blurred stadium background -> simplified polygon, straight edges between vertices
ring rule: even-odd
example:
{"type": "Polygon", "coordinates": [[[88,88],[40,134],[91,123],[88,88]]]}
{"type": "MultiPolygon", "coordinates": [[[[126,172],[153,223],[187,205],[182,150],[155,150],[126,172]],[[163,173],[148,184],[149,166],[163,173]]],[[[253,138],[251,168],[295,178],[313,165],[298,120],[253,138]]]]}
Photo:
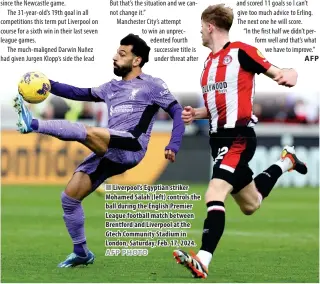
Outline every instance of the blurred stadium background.
{"type": "MultiPolygon", "coordinates": [[[[56,265],[67,256],[72,246],[63,222],[60,200],[60,194],[76,167],[90,151],[80,144],[63,142],[53,138],[34,134],[22,135],[15,131],[16,115],[10,104],[2,104],[1,112],[2,136],[1,152],[2,198],[1,246],[2,254],[1,282],[101,282],[155,282],[186,283],[194,280],[180,267],[175,268],[171,255],[172,248],[151,249],[148,257],[129,258],[125,257],[105,257],[104,198],[95,195],[85,200],[86,230],[90,249],[96,253],[96,263],[86,269],[68,271],[56,269],[56,265]]],[[[242,215],[230,197],[227,201],[227,221],[225,233],[213,262],[208,281],[213,282],[241,282],[262,283],[296,282],[319,283],[319,111],[318,94],[274,93],[257,93],[255,99],[254,110],[260,121],[256,128],[259,145],[251,166],[256,175],[278,159],[283,144],[294,144],[300,157],[308,163],[309,172],[305,177],[294,172],[282,176],[273,192],[257,213],[250,217],[242,215]]],[[[164,159],[163,151],[169,140],[172,127],[171,119],[163,112],[159,112],[146,157],[140,165],[124,174],[110,179],[109,183],[127,184],[144,183],[182,183],[191,185],[190,191],[203,195],[211,174],[211,162],[207,121],[198,121],[188,127],[176,163],[170,164],[164,159]]],[[[36,117],[47,119],[66,119],[104,127],[107,114],[105,104],[71,102],[51,96],[45,103],[29,106],[36,117]]],[[[187,238],[195,240],[198,245],[201,241],[202,221],[206,215],[204,202],[195,202],[193,210],[197,218],[191,221],[192,227],[187,238]]],[[[196,94],[174,94],[182,105],[200,106],[203,100],[196,94]]]]}
{"type": "MultiPolygon", "coordinates": [[[[274,93],[258,93],[255,98],[254,111],[259,118],[259,122],[256,128],[259,145],[256,155],[251,163],[255,173],[260,172],[273,161],[277,159],[281,147],[285,144],[294,144],[301,157],[308,161],[310,172],[305,178],[296,174],[286,176],[280,180],[280,185],[301,187],[306,186],[319,186],[319,111],[318,94],[274,93]]],[[[78,163],[88,154],[88,150],[80,144],[61,142],[56,139],[39,135],[20,136],[15,130],[16,116],[11,106],[3,103],[1,112],[2,132],[2,184],[29,184],[42,182],[62,185],[66,183],[78,163]]],[[[113,178],[117,182],[123,183],[166,182],[173,182],[206,183],[211,173],[208,139],[208,121],[201,120],[188,127],[176,164],[168,165],[163,157],[163,149],[169,140],[172,125],[170,117],[164,111],[160,111],[157,118],[148,154],[141,165],[120,177],[113,178]],[[144,173],[148,169],[148,176],[144,173]]],[[[38,105],[29,105],[35,117],[46,119],[67,119],[73,121],[82,121],[90,125],[106,127],[107,113],[105,103],[84,103],[65,100],[52,95],[45,102],[38,105]]],[[[199,94],[174,94],[182,105],[201,106],[203,102],[199,94]]]]}

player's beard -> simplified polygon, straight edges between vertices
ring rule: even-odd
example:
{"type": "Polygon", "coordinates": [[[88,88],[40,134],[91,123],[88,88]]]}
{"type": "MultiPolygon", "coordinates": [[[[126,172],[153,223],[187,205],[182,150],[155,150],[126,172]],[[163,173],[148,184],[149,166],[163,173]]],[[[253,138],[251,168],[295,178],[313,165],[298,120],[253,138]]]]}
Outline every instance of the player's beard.
{"type": "Polygon", "coordinates": [[[121,67],[115,64],[114,67],[114,73],[115,75],[120,77],[124,77],[129,73],[132,71],[132,64],[130,63],[127,65],[121,66],[121,67]]]}

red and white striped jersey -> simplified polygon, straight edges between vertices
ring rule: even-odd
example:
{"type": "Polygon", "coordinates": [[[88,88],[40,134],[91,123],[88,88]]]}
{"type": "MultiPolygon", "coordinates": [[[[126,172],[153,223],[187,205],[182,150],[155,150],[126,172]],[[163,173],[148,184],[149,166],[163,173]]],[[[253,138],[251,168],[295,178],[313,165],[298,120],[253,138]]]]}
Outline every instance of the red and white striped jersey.
{"type": "Polygon", "coordinates": [[[234,128],[240,126],[254,127],[258,120],[254,115],[252,109],[254,93],[254,78],[255,74],[265,73],[271,67],[271,63],[267,61],[257,48],[241,42],[228,42],[220,51],[214,54],[210,53],[205,63],[201,78],[201,84],[205,106],[206,106],[209,115],[210,129],[210,133],[214,133],[221,128],[234,128]]]}

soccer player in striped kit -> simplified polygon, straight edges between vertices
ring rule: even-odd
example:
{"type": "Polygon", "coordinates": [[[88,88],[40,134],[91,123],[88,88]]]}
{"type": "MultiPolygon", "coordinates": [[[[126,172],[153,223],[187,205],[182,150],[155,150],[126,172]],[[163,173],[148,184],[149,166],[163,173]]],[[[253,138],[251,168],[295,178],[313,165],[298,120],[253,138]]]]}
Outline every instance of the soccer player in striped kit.
{"type": "Polygon", "coordinates": [[[244,214],[251,215],[260,207],[262,202],[269,194],[279,178],[283,173],[294,170],[302,174],[307,174],[307,166],[296,157],[294,147],[285,146],[279,160],[253,179],[253,173],[249,166],[249,162],[254,155],[257,143],[254,128],[257,120],[252,111],[252,107],[254,91],[254,80],[255,74],[263,74],[269,77],[279,84],[288,87],[294,87],[297,81],[297,72],[293,69],[279,69],[267,61],[257,48],[241,42],[229,42],[229,31],[233,22],[233,10],[221,4],[208,7],[202,14],[202,37],[203,45],[211,50],[205,62],[201,78],[201,84],[205,107],[199,108],[185,107],[182,113],[182,118],[187,125],[196,119],[208,119],[210,127],[210,144],[214,162],[212,178],[209,184],[205,197],[207,208],[207,217],[204,222],[201,248],[197,254],[192,252],[189,254],[182,250],[175,250],[173,254],[177,262],[186,266],[192,273],[194,277],[207,278],[209,265],[213,254],[224,231],[225,221],[225,199],[230,193],[244,214]]]}

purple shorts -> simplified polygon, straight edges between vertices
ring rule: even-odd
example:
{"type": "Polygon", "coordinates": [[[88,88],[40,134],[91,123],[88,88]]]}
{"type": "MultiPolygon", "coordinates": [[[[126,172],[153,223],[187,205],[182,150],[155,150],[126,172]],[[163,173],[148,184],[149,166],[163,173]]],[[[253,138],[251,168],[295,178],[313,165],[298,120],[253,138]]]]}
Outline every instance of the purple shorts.
{"type": "Polygon", "coordinates": [[[111,138],[108,151],[106,153],[103,157],[99,157],[94,153],[90,154],[77,168],[74,172],[83,172],[89,174],[92,184],[92,192],[103,183],[107,179],[113,176],[121,174],[138,165],[145,155],[146,151],[146,147],[142,147],[137,139],[134,139],[131,133],[123,131],[118,131],[110,129],[109,130],[111,134],[111,138]]]}

